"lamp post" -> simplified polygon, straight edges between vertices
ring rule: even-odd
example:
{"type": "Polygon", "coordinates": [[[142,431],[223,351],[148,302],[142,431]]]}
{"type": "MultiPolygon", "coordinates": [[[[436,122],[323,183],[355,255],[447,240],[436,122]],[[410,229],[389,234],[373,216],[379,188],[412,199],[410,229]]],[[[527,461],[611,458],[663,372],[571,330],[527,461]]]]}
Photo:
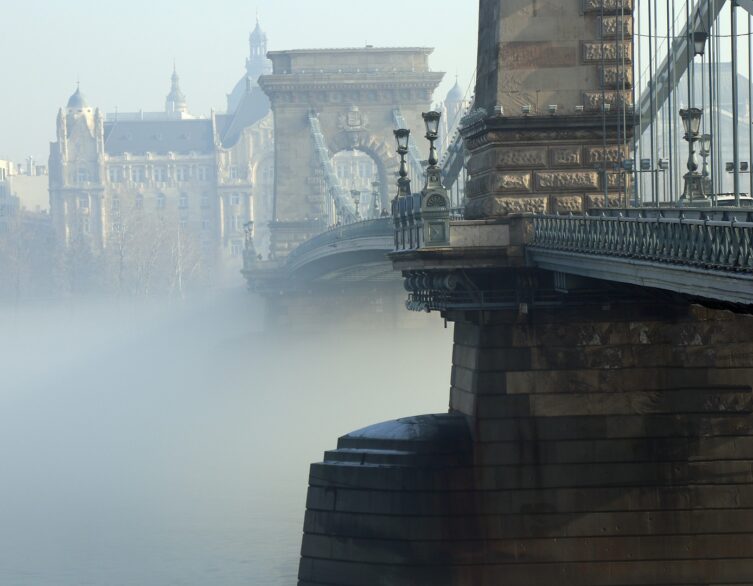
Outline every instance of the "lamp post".
{"type": "Polygon", "coordinates": [[[359,204],[360,206],[360,191],[356,190],[351,190],[351,195],[353,200],[355,204],[356,212],[356,220],[360,219],[359,204]]]}
{"type": "Polygon", "coordinates": [[[684,139],[688,142],[689,153],[687,165],[688,172],[684,176],[684,189],[680,202],[707,202],[704,190],[702,175],[698,171],[698,166],[695,154],[695,144],[699,139],[700,124],[703,112],[698,108],[692,107],[685,109],[681,109],[679,113],[682,121],[685,132],[684,139]]]}
{"type": "Polygon", "coordinates": [[[377,180],[372,183],[372,195],[373,199],[372,206],[372,214],[374,218],[378,218],[381,213],[380,190],[381,184],[377,180]]]}
{"type": "Polygon", "coordinates": [[[439,126],[441,115],[439,112],[433,111],[422,113],[426,128],[426,137],[430,144],[430,150],[428,162],[430,167],[436,167],[438,160],[438,155],[435,146],[435,142],[438,138],[439,126]]]}
{"type": "Polygon", "coordinates": [[[712,190],[713,191],[709,177],[709,173],[708,158],[711,153],[711,142],[712,138],[711,134],[703,134],[700,139],[700,154],[702,158],[702,169],[701,173],[703,180],[704,194],[711,195],[713,200],[712,190]]]}
{"type": "Polygon", "coordinates": [[[411,193],[410,184],[411,182],[408,176],[406,157],[408,153],[408,148],[410,133],[410,129],[396,129],[394,133],[397,143],[397,153],[400,157],[400,161],[397,197],[409,196],[411,193]]]}

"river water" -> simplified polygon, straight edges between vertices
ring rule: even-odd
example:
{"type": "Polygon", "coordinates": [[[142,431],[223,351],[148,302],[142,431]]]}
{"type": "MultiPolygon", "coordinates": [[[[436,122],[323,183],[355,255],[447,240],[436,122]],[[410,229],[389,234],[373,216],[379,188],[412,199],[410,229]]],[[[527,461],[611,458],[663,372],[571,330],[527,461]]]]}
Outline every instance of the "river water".
{"type": "Polygon", "coordinates": [[[337,437],[360,427],[396,417],[447,410],[451,336],[436,316],[428,330],[355,333],[341,330],[287,336],[262,333],[260,308],[244,291],[232,291],[197,300],[166,303],[100,302],[35,306],[0,310],[0,586],[283,586],[295,585],[309,462],[320,460],[324,450],[335,447],[337,437]]]}

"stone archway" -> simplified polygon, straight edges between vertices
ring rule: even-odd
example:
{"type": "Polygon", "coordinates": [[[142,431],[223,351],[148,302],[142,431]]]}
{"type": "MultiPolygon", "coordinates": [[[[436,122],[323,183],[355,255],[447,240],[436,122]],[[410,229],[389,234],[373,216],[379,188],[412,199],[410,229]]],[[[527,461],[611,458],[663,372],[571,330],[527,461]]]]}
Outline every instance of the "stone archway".
{"type": "Polygon", "coordinates": [[[383,209],[389,208],[390,190],[399,168],[399,161],[391,146],[385,143],[383,139],[364,132],[353,132],[341,131],[329,141],[329,148],[331,156],[347,150],[355,150],[365,153],[376,163],[378,179],[380,183],[380,201],[383,209]]]}
{"type": "MultiPolygon", "coordinates": [[[[273,254],[283,257],[299,243],[322,230],[322,212],[325,208],[327,193],[322,188],[322,167],[316,143],[323,140],[331,156],[338,152],[354,148],[367,154],[378,163],[383,206],[387,206],[398,163],[394,150],[395,110],[399,110],[407,126],[418,132],[424,125],[420,114],[431,106],[433,93],[445,74],[429,70],[428,58],[433,50],[426,48],[382,48],[369,47],[361,49],[330,49],[269,52],[273,66],[273,74],[260,77],[259,84],[270,99],[275,120],[275,184],[273,234],[273,254]],[[311,111],[316,112],[316,129],[310,118],[311,111]]],[[[419,143],[419,148],[425,157],[426,146],[419,143]]]]}

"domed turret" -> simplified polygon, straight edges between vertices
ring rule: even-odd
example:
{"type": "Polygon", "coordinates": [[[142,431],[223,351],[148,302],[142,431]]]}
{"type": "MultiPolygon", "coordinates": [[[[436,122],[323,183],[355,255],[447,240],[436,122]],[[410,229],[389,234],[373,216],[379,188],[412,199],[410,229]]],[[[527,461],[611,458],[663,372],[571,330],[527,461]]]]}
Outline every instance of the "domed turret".
{"type": "Polygon", "coordinates": [[[166,112],[169,114],[184,114],[188,112],[186,98],[179,86],[179,77],[174,65],[173,72],[171,78],[171,89],[166,99],[166,112]]]}
{"type": "Polygon", "coordinates": [[[70,96],[70,97],[67,103],[67,110],[83,110],[89,108],[86,100],[84,96],[80,91],[80,87],[77,83],[77,88],[74,94],[70,96]]]}

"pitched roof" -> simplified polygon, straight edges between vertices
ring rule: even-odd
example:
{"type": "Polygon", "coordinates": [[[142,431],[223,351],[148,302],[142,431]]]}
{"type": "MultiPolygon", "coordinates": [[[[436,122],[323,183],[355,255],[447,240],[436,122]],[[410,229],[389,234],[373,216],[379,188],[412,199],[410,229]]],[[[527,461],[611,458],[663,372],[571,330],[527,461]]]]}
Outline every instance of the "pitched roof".
{"type": "Polygon", "coordinates": [[[195,120],[137,121],[109,121],[105,123],[105,151],[111,155],[121,155],[127,153],[138,155],[149,153],[163,155],[170,152],[178,154],[187,154],[193,152],[208,154],[214,153],[214,143],[211,120],[195,120]]]}

